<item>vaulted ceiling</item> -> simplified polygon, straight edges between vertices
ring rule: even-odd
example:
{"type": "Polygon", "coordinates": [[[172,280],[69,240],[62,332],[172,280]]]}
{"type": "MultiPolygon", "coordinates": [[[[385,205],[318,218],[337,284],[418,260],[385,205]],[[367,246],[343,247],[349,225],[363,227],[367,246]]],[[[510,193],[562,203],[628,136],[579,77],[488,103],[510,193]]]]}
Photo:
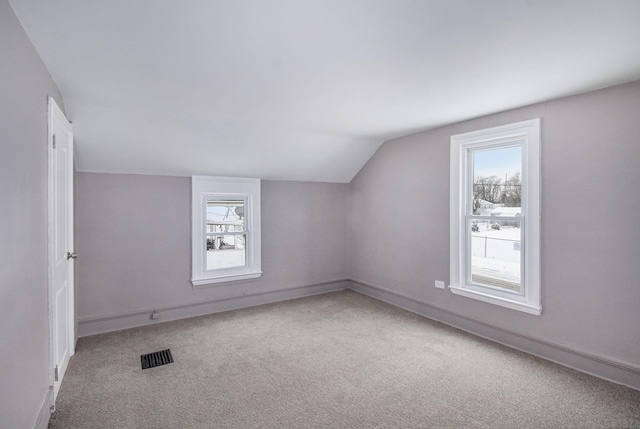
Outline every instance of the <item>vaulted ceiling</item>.
{"type": "Polygon", "coordinates": [[[97,1],[63,0],[9,0],[59,88],[75,131],[77,169],[81,171],[177,175],[197,174],[254,177],[269,179],[349,182],[386,139],[524,105],[640,79],[640,1],[600,0],[121,0],[97,1]]]}

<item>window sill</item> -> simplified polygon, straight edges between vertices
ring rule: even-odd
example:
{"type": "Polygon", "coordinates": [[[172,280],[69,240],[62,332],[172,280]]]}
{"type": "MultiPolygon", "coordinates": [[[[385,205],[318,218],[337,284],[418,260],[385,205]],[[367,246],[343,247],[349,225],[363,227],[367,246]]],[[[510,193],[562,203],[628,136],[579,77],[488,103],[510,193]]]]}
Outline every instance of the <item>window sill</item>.
{"type": "Polygon", "coordinates": [[[214,284],[219,283],[237,281],[252,279],[260,277],[262,273],[261,271],[255,272],[239,274],[232,274],[220,276],[211,277],[195,278],[190,280],[193,286],[193,289],[201,289],[209,287],[214,284]]]}
{"type": "Polygon", "coordinates": [[[450,285],[449,287],[452,293],[474,299],[512,309],[535,315],[541,315],[542,309],[541,307],[532,305],[525,303],[506,299],[463,288],[462,287],[450,285]]]}

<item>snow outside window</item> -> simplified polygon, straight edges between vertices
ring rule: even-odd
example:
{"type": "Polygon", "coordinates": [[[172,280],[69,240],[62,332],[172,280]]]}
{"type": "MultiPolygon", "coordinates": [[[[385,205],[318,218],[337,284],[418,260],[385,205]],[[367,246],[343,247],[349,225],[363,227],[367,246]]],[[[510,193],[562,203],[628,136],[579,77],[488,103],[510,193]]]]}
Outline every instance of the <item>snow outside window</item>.
{"type": "Polygon", "coordinates": [[[192,176],[192,284],[196,287],[216,283],[255,278],[261,276],[260,237],[260,181],[256,179],[192,176]]]}
{"type": "Polygon", "coordinates": [[[541,314],[540,293],[540,195],[539,177],[540,143],[540,119],[528,121],[451,136],[451,193],[450,198],[451,222],[450,229],[451,245],[450,288],[453,293],[537,315],[541,314]]]}

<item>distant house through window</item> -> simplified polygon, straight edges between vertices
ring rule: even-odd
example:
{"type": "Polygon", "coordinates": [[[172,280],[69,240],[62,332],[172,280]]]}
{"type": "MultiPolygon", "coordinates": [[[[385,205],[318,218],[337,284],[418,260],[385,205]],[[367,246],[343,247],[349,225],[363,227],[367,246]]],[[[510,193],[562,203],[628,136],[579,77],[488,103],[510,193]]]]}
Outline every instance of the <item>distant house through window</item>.
{"type": "Polygon", "coordinates": [[[541,314],[540,296],[539,205],[539,193],[540,121],[538,119],[509,125],[452,136],[451,141],[451,223],[450,227],[451,245],[450,289],[453,293],[534,314],[541,314]]]}
{"type": "Polygon", "coordinates": [[[260,180],[252,179],[193,176],[192,181],[192,284],[196,287],[208,284],[259,277],[261,273],[260,236],[260,180]]]}

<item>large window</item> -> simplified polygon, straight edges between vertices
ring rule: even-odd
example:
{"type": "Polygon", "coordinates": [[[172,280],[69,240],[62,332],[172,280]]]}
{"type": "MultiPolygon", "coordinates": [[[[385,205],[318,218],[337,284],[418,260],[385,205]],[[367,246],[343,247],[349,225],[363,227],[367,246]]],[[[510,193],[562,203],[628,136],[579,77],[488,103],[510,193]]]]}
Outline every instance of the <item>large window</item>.
{"type": "Polygon", "coordinates": [[[192,282],[195,287],[213,283],[254,278],[261,276],[260,239],[260,181],[256,179],[248,179],[195,176],[192,179],[192,282]]]}
{"type": "Polygon", "coordinates": [[[541,314],[540,293],[540,229],[539,224],[540,214],[539,201],[540,119],[451,136],[451,175],[450,182],[451,223],[450,227],[451,245],[450,289],[453,293],[534,314],[541,314]]]}

